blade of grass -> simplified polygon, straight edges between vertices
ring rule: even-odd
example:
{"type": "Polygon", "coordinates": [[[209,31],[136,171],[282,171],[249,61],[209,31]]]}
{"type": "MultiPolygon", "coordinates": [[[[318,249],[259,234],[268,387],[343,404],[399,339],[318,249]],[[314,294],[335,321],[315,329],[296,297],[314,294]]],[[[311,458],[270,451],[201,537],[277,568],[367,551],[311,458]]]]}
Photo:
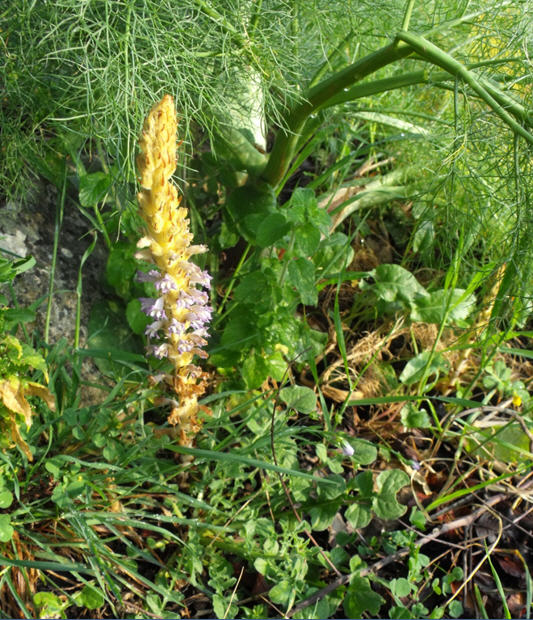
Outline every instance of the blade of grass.
{"type": "Polygon", "coordinates": [[[220,452],[176,445],[169,445],[166,449],[182,454],[186,454],[194,456],[198,458],[204,458],[208,460],[215,460],[223,462],[237,462],[251,467],[273,471],[291,476],[303,478],[314,482],[320,485],[331,486],[339,486],[337,481],[322,478],[296,470],[275,465],[267,462],[233,453],[229,454],[220,452]]]}
{"type": "Polygon", "coordinates": [[[498,573],[495,568],[492,561],[485,541],[485,547],[486,557],[489,564],[494,581],[502,603],[504,612],[504,616],[507,620],[511,620],[512,617],[507,603],[505,594],[501,580],[498,573]]]}

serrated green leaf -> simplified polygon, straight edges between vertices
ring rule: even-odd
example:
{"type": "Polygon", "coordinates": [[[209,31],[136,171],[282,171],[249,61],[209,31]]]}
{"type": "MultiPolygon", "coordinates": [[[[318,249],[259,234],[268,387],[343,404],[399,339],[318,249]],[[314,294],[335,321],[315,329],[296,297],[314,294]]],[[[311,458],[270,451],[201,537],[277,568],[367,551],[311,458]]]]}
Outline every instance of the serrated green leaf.
{"type": "Polygon", "coordinates": [[[280,391],[280,399],[289,407],[305,414],[309,414],[316,410],[316,402],[317,398],[315,393],[308,387],[297,385],[284,388],[280,391]]]}
{"type": "Polygon", "coordinates": [[[409,484],[409,476],[402,470],[394,469],[381,472],[379,475],[376,482],[378,493],[372,500],[372,506],[375,513],[380,518],[389,520],[398,518],[405,513],[406,507],[400,504],[397,500],[396,495],[400,489],[409,484]]]}
{"type": "Polygon", "coordinates": [[[347,618],[362,618],[364,612],[369,612],[372,617],[378,617],[379,611],[385,600],[377,593],[372,590],[367,579],[354,576],[346,591],[344,602],[344,609],[347,618]]]}
{"type": "Polygon", "coordinates": [[[354,529],[357,529],[365,527],[370,523],[372,517],[370,507],[362,503],[355,503],[349,506],[345,512],[345,518],[350,524],[354,529]]]}
{"type": "Polygon", "coordinates": [[[30,308],[8,308],[3,311],[3,317],[6,322],[6,327],[10,328],[18,323],[22,324],[31,322],[35,321],[36,316],[36,312],[30,308]]]}
{"type": "Polygon", "coordinates": [[[432,292],[426,297],[418,297],[414,300],[411,312],[411,319],[416,321],[439,324],[446,320],[446,324],[448,324],[466,319],[475,307],[475,295],[465,295],[464,289],[454,289],[453,291],[441,290],[432,292]]]}
{"type": "Polygon", "coordinates": [[[288,280],[296,290],[302,303],[306,305],[316,305],[318,301],[318,295],[315,284],[315,268],[313,263],[307,259],[300,257],[289,261],[288,270],[288,280]]]}
{"type": "Polygon", "coordinates": [[[298,227],[295,232],[294,253],[304,258],[311,257],[315,254],[320,242],[320,231],[311,224],[298,227]]]}
{"type": "Polygon", "coordinates": [[[391,264],[381,264],[368,274],[373,277],[375,283],[369,283],[365,280],[360,281],[360,289],[372,291],[378,299],[382,300],[388,303],[399,302],[407,309],[418,297],[426,297],[428,294],[426,290],[417,280],[414,275],[399,265],[391,264]]]}
{"type": "Polygon", "coordinates": [[[258,227],[256,237],[256,242],[259,247],[265,248],[271,246],[286,235],[290,228],[290,226],[284,215],[278,212],[273,212],[263,218],[258,227]]]}
{"type": "Polygon", "coordinates": [[[31,347],[25,344],[22,344],[22,361],[27,365],[33,368],[42,372],[47,376],[47,366],[44,358],[31,347]]]}

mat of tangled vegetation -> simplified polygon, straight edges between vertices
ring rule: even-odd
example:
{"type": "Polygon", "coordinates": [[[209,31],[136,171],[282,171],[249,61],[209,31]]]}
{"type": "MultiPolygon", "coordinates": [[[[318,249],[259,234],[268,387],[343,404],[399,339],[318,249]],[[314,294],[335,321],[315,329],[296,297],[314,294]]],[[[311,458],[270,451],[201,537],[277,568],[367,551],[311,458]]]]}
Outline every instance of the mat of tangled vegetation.
{"type": "Polygon", "coordinates": [[[352,618],[531,617],[533,593],[533,411],[531,153],[530,14],[520,2],[478,3],[355,2],[215,3],[198,0],[143,2],[63,0],[60,4],[23,2],[17,11],[0,12],[0,40],[5,54],[0,73],[7,92],[0,102],[1,153],[0,254],[0,616],[20,618],[352,618]]]}

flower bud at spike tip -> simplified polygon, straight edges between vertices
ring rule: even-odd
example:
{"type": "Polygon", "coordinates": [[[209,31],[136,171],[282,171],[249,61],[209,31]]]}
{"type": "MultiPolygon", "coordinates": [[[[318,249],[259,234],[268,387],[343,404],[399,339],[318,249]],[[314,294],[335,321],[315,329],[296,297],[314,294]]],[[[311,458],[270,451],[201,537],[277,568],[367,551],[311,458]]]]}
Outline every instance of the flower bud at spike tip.
{"type": "Polygon", "coordinates": [[[166,376],[166,382],[171,384],[179,399],[174,402],[169,418],[169,423],[176,426],[181,445],[189,445],[201,426],[197,418],[200,407],[197,400],[206,390],[206,374],[192,362],[195,355],[201,358],[208,357],[203,348],[206,344],[207,327],[210,321],[212,309],[208,304],[208,294],[196,287],[210,288],[211,276],[190,261],[191,256],[208,251],[205,246],[191,245],[192,238],[186,209],[179,206],[181,199],[171,178],[176,168],[176,144],[177,121],[173,98],[166,94],[161,101],[153,107],[145,121],[139,142],[140,152],[137,161],[141,189],[138,195],[139,210],[146,226],[145,235],[138,244],[142,258],[154,263],[156,268],[146,273],[138,272],[137,281],[154,283],[158,298],[141,298],[142,311],[154,320],[145,331],[149,342],[147,351],[156,357],[168,359],[174,367],[174,377],[166,376]]]}

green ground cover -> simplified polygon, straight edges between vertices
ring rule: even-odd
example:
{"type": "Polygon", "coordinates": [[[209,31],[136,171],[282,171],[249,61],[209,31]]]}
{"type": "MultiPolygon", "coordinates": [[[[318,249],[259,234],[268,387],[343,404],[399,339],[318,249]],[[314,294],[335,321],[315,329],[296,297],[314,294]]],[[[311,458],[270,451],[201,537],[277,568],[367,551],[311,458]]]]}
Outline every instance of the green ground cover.
{"type": "Polygon", "coordinates": [[[39,201],[43,187],[55,187],[57,206],[48,292],[33,304],[21,305],[17,283],[40,264],[5,249],[0,235],[0,613],[3,617],[194,618],[349,618],[532,617],[531,467],[533,458],[531,209],[533,124],[531,67],[533,14],[528,2],[402,2],[139,0],[10,0],[0,11],[0,190],[3,208],[39,201]],[[178,167],[175,178],[195,241],[209,248],[192,259],[211,275],[208,359],[195,358],[203,378],[200,408],[185,432],[174,418],[188,400],[170,362],[147,347],[146,299],[156,296],[154,285],[135,276],[148,268],[136,245],[147,227],[138,204],[138,138],[149,110],[166,94],[173,95],[178,115],[178,167]],[[77,262],[72,341],[51,338],[52,301],[63,232],[80,212],[86,224],[81,259],[77,262]],[[85,286],[88,260],[101,249],[105,256],[98,290],[85,286]],[[44,329],[34,328],[37,313],[43,313],[44,329]]]}

